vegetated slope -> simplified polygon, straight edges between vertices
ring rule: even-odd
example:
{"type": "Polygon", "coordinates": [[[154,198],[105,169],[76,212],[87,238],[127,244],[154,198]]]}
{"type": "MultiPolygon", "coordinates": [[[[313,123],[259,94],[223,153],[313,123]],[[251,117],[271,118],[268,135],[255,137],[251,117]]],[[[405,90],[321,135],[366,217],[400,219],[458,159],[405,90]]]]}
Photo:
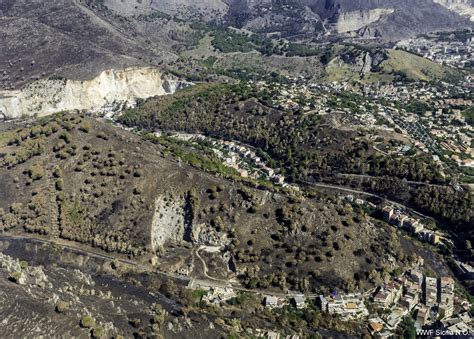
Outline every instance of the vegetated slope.
{"type": "Polygon", "coordinates": [[[2,306],[0,313],[4,320],[0,326],[3,335],[18,338],[46,335],[53,337],[74,337],[78,338],[101,337],[149,337],[153,336],[166,337],[194,338],[198,335],[206,335],[212,338],[222,336],[229,332],[225,325],[214,315],[201,308],[191,309],[201,300],[190,289],[186,289],[184,283],[167,281],[162,275],[142,271],[138,268],[113,259],[110,255],[103,256],[91,254],[76,248],[65,248],[36,239],[14,238],[2,238],[0,258],[0,299],[2,306]]]}
{"type": "Polygon", "coordinates": [[[450,73],[454,74],[454,70],[451,70],[439,64],[427,59],[413,54],[398,50],[388,50],[389,58],[380,66],[388,73],[404,73],[408,79],[417,79],[423,81],[429,81],[446,78],[450,73]]]}
{"type": "Polygon", "coordinates": [[[372,47],[366,47],[354,45],[347,45],[345,46],[336,46],[332,58],[325,68],[327,81],[355,81],[374,82],[381,81],[385,82],[396,81],[434,81],[441,80],[454,81],[462,76],[461,72],[455,69],[437,63],[428,59],[400,50],[385,49],[372,47]]]}
{"type": "MultiPolygon", "coordinates": [[[[237,140],[257,147],[271,156],[269,160],[273,168],[279,168],[291,180],[322,180],[339,181],[334,176],[338,173],[362,174],[376,176],[385,176],[388,180],[369,180],[359,183],[369,190],[413,206],[447,221],[450,226],[458,231],[468,231],[474,217],[472,209],[472,196],[467,192],[456,192],[447,184],[450,180],[450,172],[443,176],[441,168],[430,158],[422,154],[412,157],[385,156],[375,151],[369,131],[342,129],[344,118],[350,119],[352,113],[340,112],[322,116],[315,112],[304,114],[297,111],[291,112],[270,108],[269,93],[247,85],[208,85],[198,86],[179,92],[162,100],[150,99],[135,109],[125,111],[119,120],[131,127],[138,126],[152,130],[156,129],[200,133],[228,140],[237,140]],[[408,185],[406,180],[423,181],[447,186],[419,188],[408,185]],[[428,195],[430,191],[436,191],[437,194],[428,195]]],[[[355,111],[362,102],[356,95],[341,94],[337,97],[330,98],[329,105],[355,111]]]]}
{"type": "MultiPolygon", "coordinates": [[[[353,290],[370,286],[382,275],[388,274],[409,260],[401,248],[398,237],[388,225],[377,222],[360,209],[354,209],[340,200],[324,196],[308,197],[271,190],[258,190],[243,184],[233,171],[220,165],[210,152],[165,138],[151,138],[152,143],[121,129],[77,115],[65,115],[9,134],[2,138],[0,219],[2,230],[16,233],[29,232],[73,241],[119,254],[127,254],[137,260],[144,260],[159,254],[158,264],[161,269],[172,269],[167,260],[177,253],[186,261],[190,260],[192,248],[203,244],[220,246],[224,254],[219,265],[210,269],[210,274],[239,277],[249,287],[289,288],[315,292],[330,286],[353,290]],[[187,246],[177,252],[172,245],[187,246]],[[234,178],[231,182],[219,176],[234,178]],[[215,172],[219,177],[204,172],[215,172]]],[[[202,268],[194,267],[191,273],[200,276],[202,268]]]]}
{"type": "Polygon", "coordinates": [[[160,274],[141,272],[118,261],[111,261],[68,249],[59,251],[56,246],[48,244],[41,245],[39,241],[30,239],[3,239],[0,257],[0,298],[2,305],[0,313],[5,321],[0,324],[1,331],[13,337],[28,337],[40,334],[44,335],[70,337],[138,337],[191,338],[202,337],[217,338],[246,333],[256,328],[271,328],[285,334],[303,333],[312,334],[320,332],[340,336],[344,334],[356,335],[364,332],[364,326],[352,321],[342,321],[318,310],[314,304],[310,304],[299,316],[298,321],[294,322],[294,314],[276,314],[261,305],[261,298],[258,294],[240,293],[225,303],[221,303],[217,313],[215,305],[207,303],[201,298],[206,294],[203,290],[186,288],[185,282],[164,279],[160,274]],[[239,328],[235,326],[238,318],[239,328]]]}
{"type": "MultiPolygon", "coordinates": [[[[5,321],[0,324],[0,329],[4,336],[19,337],[28,337],[40,335],[83,338],[90,337],[93,332],[95,337],[101,336],[121,336],[132,337],[144,332],[167,335],[178,335],[177,333],[169,333],[166,324],[171,321],[178,323],[183,320],[169,314],[182,308],[177,302],[171,307],[164,296],[152,297],[144,286],[130,286],[115,278],[94,272],[102,264],[104,268],[111,265],[86,256],[75,255],[66,251],[51,251],[51,246],[42,247],[33,242],[25,241],[21,244],[2,240],[2,253],[0,253],[0,299],[2,303],[0,314],[5,321]],[[76,268],[75,261],[86,263],[80,270],[76,268]],[[27,258],[32,260],[20,260],[13,257],[18,255],[23,259],[27,258]],[[70,266],[63,266],[66,261],[70,266]],[[93,275],[87,273],[93,271],[93,275]]],[[[216,336],[224,332],[212,329],[199,326],[181,329],[179,336],[185,338],[193,337],[194,331],[205,332],[212,336],[216,336]]],[[[113,271],[109,266],[109,273],[113,271]]]]}
{"type": "Polygon", "coordinates": [[[314,45],[267,38],[257,34],[249,34],[242,31],[221,28],[216,26],[200,24],[191,25],[196,33],[205,37],[200,40],[199,46],[184,53],[189,59],[173,65],[173,73],[184,75],[196,80],[215,80],[215,75],[223,75],[245,80],[270,79],[272,74],[295,78],[302,76],[318,83],[323,79],[329,81],[355,81],[374,82],[381,81],[385,82],[396,81],[422,81],[445,80],[449,82],[458,80],[462,75],[460,71],[434,62],[403,51],[394,51],[382,47],[378,44],[335,43],[314,45]],[[404,64],[401,60],[412,60],[409,65],[404,64]],[[386,63],[389,67],[384,67],[386,63]]]}

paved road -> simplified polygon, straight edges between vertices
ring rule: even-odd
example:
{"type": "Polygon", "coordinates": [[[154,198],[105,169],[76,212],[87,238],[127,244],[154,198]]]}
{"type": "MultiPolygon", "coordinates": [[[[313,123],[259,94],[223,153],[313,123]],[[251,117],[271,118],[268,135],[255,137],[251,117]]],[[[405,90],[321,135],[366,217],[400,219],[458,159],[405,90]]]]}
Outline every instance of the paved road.
{"type": "MultiPolygon", "coordinates": [[[[337,176],[346,177],[364,178],[369,179],[386,179],[386,177],[376,176],[370,175],[356,174],[338,173],[337,176]]],[[[405,180],[405,182],[409,184],[420,185],[436,187],[448,187],[446,186],[437,184],[433,184],[419,181],[415,181],[405,180]]]]}
{"type": "Polygon", "coordinates": [[[358,190],[340,186],[328,184],[308,182],[307,181],[299,180],[299,182],[303,183],[310,186],[328,189],[336,190],[350,193],[357,194],[369,197],[372,197],[384,200],[389,204],[390,204],[401,209],[407,210],[421,217],[431,220],[435,221],[435,219],[429,216],[423,214],[407,206],[394,201],[388,199],[379,195],[358,190]]]}

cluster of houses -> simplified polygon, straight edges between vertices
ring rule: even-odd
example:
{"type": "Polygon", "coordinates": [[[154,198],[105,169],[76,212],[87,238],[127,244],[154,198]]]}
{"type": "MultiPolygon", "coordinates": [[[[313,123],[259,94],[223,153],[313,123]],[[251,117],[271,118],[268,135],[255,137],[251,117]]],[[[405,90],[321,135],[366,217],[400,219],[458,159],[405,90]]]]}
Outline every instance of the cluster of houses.
{"type": "Polygon", "coordinates": [[[283,175],[276,174],[274,170],[266,165],[264,161],[252,150],[245,146],[236,143],[231,141],[218,140],[220,141],[212,141],[215,146],[219,145],[226,151],[227,155],[225,162],[227,166],[235,168],[240,172],[241,176],[246,177],[250,176],[248,170],[241,170],[239,165],[239,161],[243,159],[249,161],[256,166],[259,171],[265,175],[274,182],[278,184],[284,184],[285,179],[283,175]]]}
{"type": "Polygon", "coordinates": [[[446,333],[457,334],[472,334],[473,330],[474,320],[470,312],[466,311],[447,319],[441,320],[441,325],[446,329],[446,333]]]}
{"type": "Polygon", "coordinates": [[[388,308],[390,305],[398,303],[402,295],[403,289],[403,285],[400,281],[391,282],[384,287],[379,290],[374,297],[374,304],[381,308],[388,308]]]}
{"type": "Polygon", "coordinates": [[[474,280],[474,267],[468,264],[469,263],[462,262],[454,258],[453,261],[455,264],[458,271],[458,272],[463,279],[470,280],[474,280]]]}
{"type": "MultiPolygon", "coordinates": [[[[351,124],[355,122],[371,127],[382,124],[380,127],[393,129],[396,124],[404,133],[412,135],[415,145],[423,151],[438,154],[443,150],[443,157],[457,162],[459,166],[474,167],[474,151],[470,142],[474,128],[466,122],[462,110],[472,106],[471,92],[474,85],[472,76],[468,75],[463,82],[456,84],[443,82],[435,85],[422,82],[405,83],[405,82],[378,83],[358,85],[347,82],[315,83],[306,83],[304,79],[295,78],[288,84],[278,84],[262,82],[257,83],[258,87],[273,93],[273,107],[285,110],[298,108],[306,112],[312,111],[322,115],[329,113],[343,113],[340,118],[348,117],[347,123],[351,124]],[[338,95],[342,92],[351,92],[364,97],[368,100],[359,104],[356,109],[352,107],[345,107],[338,95]],[[416,101],[426,103],[430,108],[422,113],[411,112],[399,107],[399,103],[416,101]],[[399,117],[405,123],[402,127],[398,121],[391,121],[390,115],[399,117]],[[407,126],[412,126],[411,131],[407,131],[407,126]],[[436,141],[432,137],[426,138],[430,135],[436,136],[436,141]],[[342,104],[334,106],[334,102],[342,104]],[[436,142],[436,147],[431,144],[436,142]]],[[[452,55],[452,51],[463,49],[454,42],[448,48],[448,55],[452,55]]],[[[446,52],[443,47],[442,53],[446,52]]]]}
{"type": "Polygon", "coordinates": [[[323,312],[327,312],[331,314],[338,315],[343,319],[349,320],[350,319],[356,319],[366,317],[370,314],[365,304],[363,295],[357,294],[348,294],[342,295],[335,293],[331,295],[326,297],[322,295],[319,296],[317,300],[317,304],[323,312]]]}
{"type": "Polygon", "coordinates": [[[440,240],[440,235],[433,231],[425,229],[424,225],[420,223],[417,219],[411,217],[401,211],[390,206],[385,206],[382,210],[384,220],[389,223],[399,228],[405,229],[405,230],[418,237],[421,241],[430,243],[434,245],[439,244],[440,240]]]}
{"type": "Polygon", "coordinates": [[[419,38],[403,40],[397,43],[396,47],[398,48],[407,50],[439,63],[462,68],[474,62],[472,51],[472,37],[470,37],[464,41],[460,41],[455,39],[441,39],[439,40],[434,37],[432,38],[421,37],[419,38]]]}
{"type": "MultiPolygon", "coordinates": [[[[462,310],[467,310],[472,306],[464,298],[455,295],[455,282],[453,278],[446,276],[436,278],[424,275],[422,271],[423,259],[419,256],[412,267],[399,277],[376,289],[363,294],[339,294],[335,291],[329,296],[319,295],[314,302],[322,311],[333,315],[343,320],[361,320],[367,322],[369,332],[377,337],[386,338],[392,337],[397,328],[404,318],[416,314],[415,327],[420,330],[429,328],[435,323],[441,323],[444,329],[452,331],[469,329],[472,333],[474,321],[470,315],[462,310]],[[368,305],[375,306],[375,312],[370,312],[368,305]],[[458,314],[454,314],[456,310],[461,310],[458,314]]],[[[230,286],[224,287],[209,286],[207,282],[192,279],[188,287],[192,289],[198,289],[206,291],[201,299],[209,304],[222,305],[237,297],[237,293],[230,286]]],[[[274,295],[264,295],[262,303],[267,308],[272,310],[290,306],[300,310],[308,307],[308,298],[314,297],[293,293],[284,296],[274,295]]],[[[278,332],[266,330],[257,330],[253,333],[256,337],[271,338],[286,338],[297,339],[297,336],[283,336],[278,332]]]]}
{"type": "Polygon", "coordinates": [[[375,209],[378,207],[374,204],[368,201],[358,198],[354,198],[354,196],[352,195],[348,195],[343,197],[345,200],[356,205],[360,205],[358,206],[364,205],[370,208],[375,209]]]}
{"type": "Polygon", "coordinates": [[[285,183],[285,177],[266,165],[262,158],[258,156],[254,150],[247,146],[239,144],[237,142],[222,140],[215,140],[200,134],[177,133],[172,136],[180,140],[189,141],[198,141],[211,143],[213,152],[224,162],[222,163],[228,167],[233,168],[244,178],[250,178],[259,179],[262,175],[276,184],[297,190],[298,188],[285,183]]]}
{"type": "Polygon", "coordinates": [[[394,125],[398,126],[404,134],[410,134],[416,147],[425,152],[431,152],[436,155],[443,151],[443,157],[456,162],[460,166],[474,167],[474,152],[470,142],[470,135],[474,130],[465,120],[462,109],[467,107],[471,107],[473,103],[470,94],[474,85],[472,76],[467,76],[463,82],[458,84],[443,83],[434,85],[418,82],[407,83],[399,82],[384,84],[378,83],[357,85],[346,82],[334,82],[321,84],[307,83],[302,79],[296,78],[292,80],[290,84],[278,84],[262,82],[258,82],[257,86],[274,94],[272,103],[273,107],[284,110],[293,109],[301,109],[306,112],[311,111],[316,112],[320,115],[331,113],[340,114],[340,119],[349,124],[357,123],[367,126],[385,128],[393,129],[394,125]],[[351,92],[364,97],[368,100],[359,104],[356,109],[352,107],[345,107],[338,95],[342,92],[351,92]],[[422,114],[407,111],[399,106],[399,102],[414,102],[412,101],[425,102],[430,108],[422,114]],[[399,121],[392,121],[391,116],[400,117],[399,121]],[[334,102],[342,104],[334,106],[334,102]]]}
{"type": "Polygon", "coordinates": [[[264,90],[270,93],[273,93],[270,103],[273,108],[284,110],[301,110],[305,112],[314,111],[320,111],[325,110],[328,100],[328,96],[319,90],[323,88],[328,89],[324,84],[308,83],[301,77],[294,78],[290,78],[290,84],[274,83],[275,82],[270,83],[263,81],[256,82],[256,85],[259,90],[264,90]]]}
{"type": "Polygon", "coordinates": [[[228,301],[231,299],[236,297],[237,295],[233,289],[228,287],[213,287],[213,288],[208,289],[206,294],[202,297],[202,300],[205,301],[210,304],[219,305],[224,302],[228,301]]]}
{"type": "Polygon", "coordinates": [[[469,303],[462,298],[457,298],[454,291],[455,283],[453,277],[445,276],[437,278],[426,276],[422,273],[423,259],[418,256],[412,267],[399,277],[375,290],[370,299],[368,295],[355,294],[339,295],[333,293],[330,297],[320,296],[315,300],[322,311],[337,315],[346,320],[361,319],[367,319],[369,332],[377,337],[386,338],[392,337],[395,331],[404,318],[413,314],[417,315],[415,325],[417,329],[429,328],[429,326],[440,320],[445,329],[464,329],[469,328],[472,333],[473,321],[471,317],[463,313],[452,316],[455,312],[455,305],[461,305],[466,311],[470,307],[469,303]],[[376,307],[377,313],[369,313],[366,306],[369,303],[376,307]]]}
{"type": "Polygon", "coordinates": [[[448,319],[454,314],[454,288],[455,284],[453,279],[450,277],[442,277],[438,279],[431,277],[425,277],[423,288],[423,304],[419,306],[415,325],[420,328],[429,324],[439,319],[448,319]]]}
{"type": "Polygon", "coordinates": [[[377,333],[378,336],[385,337],[391,336],[393,332],[404,318],[419,304],[421,291],[421,285],[420,281],[423,281],[423,274],[421,277],[412,270],[410,275],[414,272],[413,279],[404,277],[398,278],[381,287],[373,296],[373,305],[382,311],[380,316],[371,317],[369,320],[369,331],[373,334],[377,333]]]}
{"type": "MultiPolygon", "coordinates": [[[[472,77],[468,76],[463,83],[454,85],[445,83],[435,86],[418,83],[407,84],[401,83],[396,83],[385,85],[366,85],[363,89],[364,96],[376,99],[392,100],[393,102],[389,104],[376,103],[376,115],[382,118],[387,122],[385,127],[390,128],[395,125],[401,129],[402,133],[411,135],[415,146],[424,152],[431,152],[439,154],[441,150],[446,150],[442,157],[456,162],[459,166],[474,167],[474,151],[470,141],[474,128],[467,123],[463,114],[462,109],[473,106],[473,100],[469,97],[474,85],[472,77]],[[397,107],[396,103],[415,101],[426,103],[430,108],[421,114],[407,111],[403,108],[397,107]],[[435,143],[441,145],[441,149],[431,144],[435,143]],[[453,97],[453,93],[464,98],[453,97]],[[398,117],[397,122],[391,117],[398,117]],[[429,136],[433,135],[436,141],[429,136]]],[[[371,115],[371,112],[364,112],[365,115],[371,115]]]]}
{"type": "MultiPolygon", "coordinates": [[[[373,303],[382,311],[380,316],[373,317],[369,319],[369,331],[379,337],[390,337],[405,316],[411,316],[412,312],[416,310],[416,315],[415,328],[421,329],[434,323],[440,319],[450,325],[455,309],[455,296],[454,289],[455,283],[453,278],[448,276],[437,278],[425,276],[420,270],[418,265],[416,266],[402,276],[389,283],[377,290],[373,297],[373,303]]],[[[469,321],[469,326],[473,326],[469,321]]]]}
{"type": "Polygon", "coordinates": [[[268,308],[270,309],[274,309],[281,308],[285,306],[290,305],[298,309],[304,309],[307,305],[307,301],[305,296],[301,294],[302,295],[296,295],[292,297],[289,299],[284,297],[280,297],[272,295],[265,296],[263,300],[263,304],[268,308]]]}

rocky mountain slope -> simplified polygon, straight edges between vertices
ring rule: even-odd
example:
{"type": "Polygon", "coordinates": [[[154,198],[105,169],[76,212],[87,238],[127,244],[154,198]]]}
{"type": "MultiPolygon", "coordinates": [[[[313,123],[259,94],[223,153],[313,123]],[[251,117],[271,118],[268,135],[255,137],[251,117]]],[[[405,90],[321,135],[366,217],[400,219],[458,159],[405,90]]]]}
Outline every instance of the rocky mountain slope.
{"type": "MultiPolygon", "coordinates": [[[[128,282],[118,273],[131,269],[117,263],[110,265],[113,261],[78,250],[53,251],[50,244],[35,239],[7,238],[0,239],[0,299],[2,306],[0,313],[4,321],[0,325],[1,336],[14,338],[37,337],[47,335],[51,337],[97,338],[112,337],[124,338],[157,336],[163,338],[191,338],[201,335],[216,337],[223,336],[227,331],[215,322],[215,317],[206,318],[206,322],[200,321],[202,315],[188,314],[186,318],[179,315],[184,306],[155,290],[151,295],[147,286],[128,282]]],[[[147,277],[131,270],[128,274],[144,280],[157,281],[156,277],[147,277]]]]}
{"type": "Polygon", "coordinates": [[[237,278],[244,284],[261,280],[258,285],[314,291],[330,285],[352,290],[370,286],[375,280],[360,279],[376,268],[389,274],[395,268],[397,260],[406,264],[408,258],[397,236],[390,227],[371,218],[362,210],[355,210],[341,201],[322,196],[317,198],[275,190],[259,190],[244,182],[229,169],[217,164],[211,154],[185,144],[174,143],[171,139],[144,139],[136,135],[80,115],[65,115],[43,120],[42,124],[3,133],[1,139],[0,227],[5,232],[19,234],[26,232],[74,242],[120,255],[126,255],[146,263],[151,257],[154,265],[165,271],[187,268],[194,276],[202,276],[202,268],[193,263],[193,250],[202,245],[217,246],[221,255],[211,260],[210,274],[228,279],[237,278]],[[373,244],[385,244],[371,247],[371,251],[359,251],[373,244]],[[292,250],[295,245],[302,250],[292,250]],[[270,270],[275,275],[270,280],[270,270]],[[234,181],[222,178],[230,176],[234,181]]]}
{"type": "MultiPolygon", "coordinates": [[[[453,7],[452,3],[437,4],[431,1],[386,0],[330,1],[318,1],[314,0],[277,2],[227,1],[210,0],[196,4],[188,1],[171,1],[163,2],[126,0],[122,1],[70,0],[58,4],[51,0],[43,1],[40,5],[23,0],[11,0],[0,3],[0,33],[3,37],[0,48],[0,88],[7,90],[17,90],[39,79],[60,78],[83,81],[95,78],[107,70],[152,66],[160,71],[171,70],[177,74],[199,73],[205,64],[197,58],[181,58],[200,46],[203,39],[212,39],[211,49],[198,57],[222,56],[223,64],[228,64],[227,59],[239,58],[239,54],[224,55],[214,40],[224,41],[224,27],[233,26],[242,28],[242,32],[252,31],[259,34],[259,38],[266,36],[300,39],[331,38],[335,36],[378,38],[385,40],[394,40],[434,30],[446,30],[472,26],[472,22],[450,9],[469,8],[472,4],[465,1],[453,7]],[[202,24],[202,20],[216,25],[207,26],[202,24]]],[[[247,50],[255,48],[267,56],[270,44],[280,46],[283,40],[266,41],[260,46],[251,46],[247,50]]],[[[290,57],[283,60],[264,60],[263,64],[270,63],[285,64],[294,62],[290,57]]],[[[309,55],[315,55],[315,51],[308,47],[309,55]]],[[[320,65],[316,65],[315,76],[320,70],[320,65]]],[[[12,93],[7,93],[2,96],[12,97],[12,93]]],[[[244,40],[250,37],[236,37],[244,40]]]]}
{"type": "Polygon", "coordinates": [[[457,13],[463,16],[470,18],[471,21],[474,21],[474,2],[471,0],[434,0],[435,2],[440,4],[457,13]]]}
{"type": "MultiPolygon", "coordinates": [[[[442,0],[397,0],[393,1],[385,0],[312,0],[296,1],[292,0],[280,1],[254,1],[236,0],[226,1],[216,0],[196,3],[182,0],[164,1],[149,1],[136,6],[134,1],[127,1],[129,9],[133,6],[137,7],[142,11],[149,11],[156,9],[186,19],[201,19],[245,28],[255,32],[268,33],[276,33],[286,36],[296,36],[329,32],[338,33],[349,33],[366,37],[378,37],[388,40],[394,40],[432,31],[453,29],[473,25],[468,21],[472,14],[473,4],[471,0],[446,1],[442,0]]],[[[115,5],[113,1],[105,1],[105,5],[114,8],[124,9],[124,2],[120,5],[115,5]]]]}
{"type": "MultiPolygon", "coordinates": [[[[298,8],[300,13],[298,17],[305,22],[308,10],[320,19],[324,27],[324,31],[339,33],[351,33],[366,37],[379,37],[385,40],[395,40],[400,38],[437,30],[447,30],[461,27],[466,22],[463,18],[449,8],[438,5],[431,1],[411,1],[406,0],[386,1],[357,0],[359,1],[335,0],[327,1],[308,0],[300,2],[287,1],[283,6],[270,6],[264,15],[268,17],[269,13],[285,16],[285,12],[294,10],[298,8]]],[[[305,30],[298,32],[288,29],[282,34],[311,33],[311,31],[305,30]]],[[[264,29],[269,30],[271,26],[264,29]]],[[[251,22],[255,18],[250,18],[251,22]]]]}
{"type": "Polygon", "coordinates": [[[16,89],[32,81],[53,76],[77,80],[90,79],[99,75],[102,71],[115,68],[122,69],[129,67],[152,65],[159,66],[159,63],[168,60],[173,60],[177,57],[169,51],[171,44],[159,34],[154,37],[160,41],[159,48],[144,36],[136,32],[134,27],[124,28],[118,24],[119,20],[115,15],[107,18],[97,14],[100,10],[79,1],[71,0],[59,2],[49,0],[36,3],[23,0],[0,1],[0,34],[2,38],[0,44],[0,87],[6,89],[16,89]]]}

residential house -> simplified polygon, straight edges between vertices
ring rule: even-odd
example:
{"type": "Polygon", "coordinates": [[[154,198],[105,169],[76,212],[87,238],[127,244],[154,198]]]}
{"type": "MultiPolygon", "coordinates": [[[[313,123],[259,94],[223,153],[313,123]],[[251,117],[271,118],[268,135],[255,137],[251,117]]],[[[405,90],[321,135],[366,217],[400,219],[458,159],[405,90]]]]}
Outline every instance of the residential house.
{"type": "Polygon", "coordinates": [[[472,327],[464,322],[465,321],[461,321],[447,328],[448,331],[452,333],[472,333],[472,327]]]}
{"type": "Polygon", "coordinates": [[[298,309],[302,309],[306,307],[306,299],[303,294],[299,296],[295,296],[292,300],[292,304],[298,309]]]}
{"type": "Polygon", "coordinates": [[[423,273],[417,270],[412,269],[409,274],[408,277],[410,280],[420,285],[423,283],[423,277],[424,279],[423,273]]]}
{"type": "Polygon", "coordinates": [[[386,287],[386,291],[389,293],[390,297],[390,303],[397,303],[401,296],[402,296],[403,290],[403,285],[399,283],[395,282],[391,282],[393,283],[389,283],[386,287]]]}
{"type": "Polygon", "coordinates": [[[437,302],[438,298],[437,297],[437,278],[425,277],[425,288],[424,292],[425,304],[426,306],[430,307],[434,306],[437,302]]]}
{"type": "Polygon", "coordinates": [[[373,335],[380,332],[383,328],[383,326],[380,322],[376,321],[369,321],[369,327],[368,325],[369,332],[373,335]]]}
{"type": "Polygon", "coordinates": [[[266,296],[264,300],[264,306],[271,309],[281,307],[282,305],[280,301],[279,298],[278,298],[274,296],[266,296]]]}
{"type": "Polygon", "coordinates": [[[285,177],[281,175],[278,175],[274,177],[274,181],[276,184],[280,184],[280,185],[284,183],[285,179],[285,177]]]}
{"type": "Polygon", "coordinates": [[[439,312],[441,317],[444,318],[451,317],[454,312],[454,282],[453,278],[449,277],[441,277],[439,281],[439,312]]]}
{"type": "Polygon", "coordinates": [[[216,305],[220,304],[235,297],[237,295],[236,294],[232,288],[227,288],[215,287],[210,289],[208,293],[203,298],[203,300],[216,305]]]}
{"type": "Polygon", "coordinates": [[[262,167],[262,171],[269,176],[272,177],[274,176],[274,170],[270,168],[265,166],[266,167],[262,167]]]}
{"type": "Polygon", "coordinates": [[[334,313],[343,313],[340,311],[342,311],[344,304],[344,300],[342,296],[340,295],[336,295],[335,297],[331,298],[328,299],[327,309],[329,313],[333,314],[334,313]]]}
{"type": "Polygon", "coordinates": [[[425,307],[422,307],[418,310],[416,322],[421,326],[425,326],[428,322],[429,314],[429,309],[425,307]]]}
{"type": "Polygon", "coordinates": [[[381,289],[374,297],[374,303],[378,306],[382,308],[387,308],[390,306],[391,302],[391,295],[385,291],[384,291],[381,289]]]}
{"type": "Polygon", "coordinates": [[[398,217],[398,227],[403,227],[404,224],[409,217],[408,216],[404,214],[400,214],[398,217]]]}
{"type": "Polygon", "coordinates": [[[418,304],[419,299],[417,294],[414,296],[410,295],[406,295],[402,297],[400,301],[400,305],[409,312],[411,312],[414,307],[418,304]]]}
{"type": "Polygon", "coordinates": [[[320,295],[317,300],[317,304],[321,309],[324,313],[324,311],[328,311],[328,302],[326,298],[322,295],[320,295]]]}
{"type": "Polygon", "coordinates": [[[440,242],[440,238],[438,234],[437,234],[433,231],[426,231],[428,230],[420,232],[418,236],[421,241],[432,243],[430,244],[436,245],[440,242]]]}
{"type": "Polygon", "coordinates": [[[409,218],[404,221],[403,226],[406,229],[410,232],[414,234],[418,234],[420,232],[424,229],[424,226],[417,221],[417,220],[413,218],[409,218]]]}

